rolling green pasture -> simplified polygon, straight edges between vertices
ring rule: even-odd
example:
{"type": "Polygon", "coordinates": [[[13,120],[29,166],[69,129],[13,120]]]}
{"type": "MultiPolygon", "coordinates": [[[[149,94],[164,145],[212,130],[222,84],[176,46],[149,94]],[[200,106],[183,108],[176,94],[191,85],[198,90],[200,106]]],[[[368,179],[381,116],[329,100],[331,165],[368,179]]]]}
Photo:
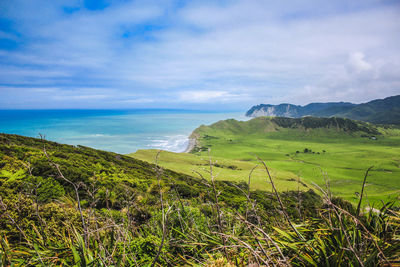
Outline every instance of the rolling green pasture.
{"type": "MultiPolygon", "coordinates": [[[[358,201],[357,193],[361,191],[362,181],[366,171],[370,166],[374,166],[367,179],[364,204],[372,204],[379,200],[397,199],[400,191],[400,130],[393,129],[387,130],[380,128],[382,135],[376,135],[377,141],[367,137],[361,137],[361,133],[350,133],[329,128],[305,129],[294,129],[277,127],[271,124],[263,128],[258,127],[254,129],[242,128],[247,122],[241,122],[238,127],[236,120],[214,126],[201,126],[193,133],[197,138],[199,148],[190,154],[165,152],[160,153],[159,164],[166,168],[196,176],[194,170],[201,173],[205,178],[209,178],[208,153],[209,147],[214,165],[214,172],[220,180],[248,181],[250,170],[258,164],[252,175],[251,184],[251,189],[272,190],[262,166],[257,162],[256,155],[264,160],[270,169],[279,191],[315,188],[315,184],[325,189],[328,182],[331,192],[354,203],[358,201]],[[305,149],[312,152],[304,153],[305,149]]],[[[145,161],[154,162],[157,151],[153,150],[139,150],[131,156],[145,161]]]]}
{"type": "MultiPolygon", "coordinates": [[[[169,151],[162,151],[159,155],[158,162],[160,166],[183,173],[200,178],[200,175],[206,179],[210,179],[210,172],[209,157],[207,153],[202,155],[194,154],[167,152],[169,151]]],[[[244,181],[248,182],[250,171],[258,164],[255,162],[230,159],[212,156],[211,157],[213,165],[213,174],[217,180],[238,181],[244,181]]],[[[295,181],[292,179],[298,178],[288,171],[277,169],[271,169],[270,172],[272,176],[276,178],[278,186],[280,190],[307,190],[307,185],[302,182],[295,181]]],[[[251,176],[250,189],[271,190],[271,186],[269,182],[264,169],[259,166],[253,171],[251,176]]],[[[136,158],[154,163],[158,150],[138,150],[137,152],[130,155],[136,158]]]]}

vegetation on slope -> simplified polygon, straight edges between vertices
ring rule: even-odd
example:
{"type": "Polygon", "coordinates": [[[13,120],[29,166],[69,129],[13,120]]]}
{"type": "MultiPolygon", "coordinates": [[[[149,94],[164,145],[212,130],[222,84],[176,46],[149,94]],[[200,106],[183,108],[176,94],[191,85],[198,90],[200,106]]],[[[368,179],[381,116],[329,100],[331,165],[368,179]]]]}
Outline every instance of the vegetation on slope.
{"type": "MultiPolygon", "coordinates": [[[[308,117],[295,119],[259,117],[248,121],[237,121],[233,120],[221,121],[209,126],[202,126],[195,130],[193,134],[198,137],[198,147],[195,154],[202,156],[208,154],[204,150],[211,148],[214,157],[254,162],[254,154],[267,161],[271,169],[289,172],[294,181],[299,179],[306,184],[317,184],[322,187],[325,182],[323,177],[328,175],[332,192],[354,203],[358,201],[358,197],[356,193],[364,171],[371,166],[375,166],[371,172],[366,192],[365,204],[369,203],[372,205],[377,200],[398,198],[400,188],[396,180],[400,175],[400,130],[392,128],[379,128],[367,123],[338,118],[316,118],[308,117]]],[[[277,172],[277,179],[281,178],[277,172]]],[[[285,174],[282,179],[288,178],[285,174]]]]}
{"type": "Polygon", "coordinates": [[[341,116],[358,120],[368,121],[369,122],[383,124],[400,124],[400,95],[394,96],[383,99],[374,100],[367,103],[359,104],[354,108],[350,110],[341,112],[336,115],[341,116]]]}
{"type": "MultiPolygon", "coordinates": [[[[308,117],[295,119],[272,117],[260,117],[247,121],[225,120],[209,126],[202,126],[194,131],[193,136],[197,138],[197,146],[190,155],[185,154],[167,153],[161,157],[160,164],[173,170],[191,174],[193,169],[200,172],[204,172],[203,167],[210,147],[212,155],[222,166],[216,168],[219,174],[217,179],[226,180],[246,181],[248,174],[257,163],[256,155],[267,161],[273,173],[278,191],[295,190],[299,187],[299,180],[301,190],[312,189],[314,182],[320,186],[325,186],[325,178],[329,179],[332,192],[354,203],[359,200],[358,191],[365,170],[372,166],[366,189],[366,196],[363,201],[363,205],[372,205],[376,202],[398,198],[400,188],[397,182],[400,172],[400,131],[394,128],[380,127],[367,123],[338,118],[316,118],[308,117]],[[236,169],[224,167],[230,165],[238,166],[236,169]]],[[[264,183],[264,174],[261,168],[257,167],[253,172],[253,182],[250,188],[271,191],[271,186],[264,183]]],[[[145,150],[136,152],[133,156],[143,160],[153,160],[156,151],[145,150]]]]}
{"type": "Polygon", "coordinates": [[[331,103],[312,103],[305,106],[301,106],[289,104],[271,105],[262,104],[254,106],[247,111],[245,115],[251,117],[260,116],[260,114],[287,117],[301,117],[305,116],[324,117],[341,117],[381,124],[400,124],[400,95],[375,100],[361,104],[355,104],[343,102],[331,103]]]}
{"type": "MultiPolygon", "coordinates": [[[[377,214],[374,210],[364,213],[343,200],[334,197],[325,189],[323,199],[313,191],[290,191],[281,193],[249,190],[251,174],[246,182],[215,181],[215,162],[209,158],[209,172],[197,178],[163,169],[155,165],[121,155],[80,146],[76,147],[21,136],[0,134],[0,263],[4,266],[57,266],[61,265],[86,266],[120,266],[233,265],[244,266],[250,264],[293,266],[345,265],[350,262],[357,266],[371,266],[395,262],[399,257],[399,246],[398,211],[390,203],[385,204],[377,214]]],[[[265,181],[274,187],[274,177],[269,176],[268,168],[260,160],[265,172],[265,181]]]]}
{"type": "MultiPolygon", "coordinates": [[[[253,161],[244,161],[211,156],[214,162],[213,166],[215,173],[215,179],[219,181],[247,182],[250,171],[252,174],[252,181],[250,185],[250,190],[256,190],[271,191],[272,187],[270,183],[265,183],[265,171],[253,161]]],[[[179,153],[164,151],[159,156],[159,165],[165,168],[180,172],[189,175],[199,176],[199,174],[207,177],[209,170],[209,165],[208,152],[204,152],[201,156],[195,154],[179,153]]],[[[304,179],[296,177],[290,172],[274,168],[270,168],[271,173],[275,179],[275,183],[278,191],[291,191],[296,190],[307,191],[314,186],[304,182],[304,179]]],[[[147,150],[140,150],[130,155],[135,158],[151,162],[155,157],[158,152],[157,150],[145,149],[147,150]]],[[[214,155],[214,149],[210,153],[214,155]]]]}

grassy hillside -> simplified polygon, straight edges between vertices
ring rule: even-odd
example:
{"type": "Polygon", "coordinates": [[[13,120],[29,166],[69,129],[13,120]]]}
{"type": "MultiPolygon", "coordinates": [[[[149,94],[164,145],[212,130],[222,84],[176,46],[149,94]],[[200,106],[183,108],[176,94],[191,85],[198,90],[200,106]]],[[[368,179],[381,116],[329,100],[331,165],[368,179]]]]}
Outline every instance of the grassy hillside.
{"type": "MultiPolygon", "coordinates": [[[[55,163],[59,165],[62,172],[71,182],[78,183],[90,183],[94,182],[99,183],[110,190],[110,194],[115,190],[121,189],[125,186],[133,187],[138,192],[146,192],[149,186],[154,182],[155,178],[154,164],[152,164],[119,154],[94,149],[82,146],[73,146],[32,138],[15,135],[4,134],[0,134],[0,156],[1,160],[0,169],[0,177],[7,180],[7,184],[12,181],[25,180],[27,176],[36,177],[40,177],[39,180],[44,179],[50,183],[59,185],[69,190],[72,188],[71,184],[64,180],[55,178],[58,173],[51,163],[55,163]],[[44,150],[46,150],[49,158],[45,157],[44,150]]],[[[166,170],[166,174],[175,180],[180,180],[184,181],[191,178],[180,174],[166,170]]]]}
{"type": "Polygon", "coordinates": [[[298,118],[306,116],[323,117],[340,117],[380,124],[400,124],[400,95],[397,95],[360,104],[355,104],[342,102],[324,103],[312,103],[305,106],[300,106],[289,104],[270,105],[262,104],[252,107],[246,112],[246,116],[254,117],[263,116],[276,116],[298,118]]]}
{"type": "MultiPolygon", "coordinates": [[[[220,241],[214,232],[216,198],[210,193],[210,184],[198,178],[168,170],[159,168],[153,164],[122,155],[81,146],[65,145],[43,140],[15,135],[0,134],[0,266],[55,265],[66,265],[87,266],[91,261],[91,266],[112,266],[118,261],[120,266],[150,265],[156,257],[160,245],[163,249],[161,257],[156,260],[160,265],[174,265],[192,262],[195,255],[195,262],[212,260],[211,254],[220,257],[214,250],[219,251],[220,241]],[[169,237],[165,237],[162,224],[167,217],[169,221],[169,237]]],[[[256,200],[262,209],[258,212],[265,223],[270,222],[268,218],[276,211],[277,203],[274,196],[265,192],[253,192],[247,196],[243,192],[250,192],[246,183],[216,182],[211,185],[218,193],[218,209],[225,214],[234,212],[245,213],[249,197],[256,200]]],[[[300,215],[293,207],[300,197],[306,204],[301,209],[302,214],[312,214],[320,203],[320,197],[311,191],[302,194],[290,193],[280,196],[287,207],[287,212],[294,219],[300,215]]],[[[234,222],[233,218],[223,220],[230,224],[234,222]]],[[[211,175],[205,175],[208,180],[211,175]]]]}
{"type": "Polygon", "coordinates": [[[335,115],[354,119],[366,121],[374,123],[387,124],[400,124],[400,95],[397,96],[394,96],[383,99],[374,100],[367,103],[357,105],[356,107],[347,111],[343,111],[335,115]]]}
{"type": "MultiPolygon", "coordinates": [[[[176,172],[126,156],[79,146],[64,145],[37,139],[0,133],[0,266],[246,266],[251,265],[308,266],[361,264],[367,267],[393,263],[400,259],[399,227],[397,223],[400,217],[397,207],[388,202],[369,210],[355,208],[345,200],[323,193],[317,194],[305,186],[297,190],[281,192],[249,189],[248,179],[244,182],[220,181],[215,179],[219,172],[234,175],[230,170],[245,173],[254,163],[219,158],[207,165],[195,155],[187,155],[176,162],[185,173],[190,171],[183,168],[190,164],[203,169],[198,178],[176,172]]],[[[264,180],[251,179],[250,186],[254,183],[271,185],[276,182],[282,185],[282,181],[269,177],[264,169],[264,180]]],[[[158,158],[159,163],[173,154],[161,152],[158,158]]],[[[199,137],[205,140],[218,140],[199,132],[199,137]]],[[[272,175],[280,176],[273,170],[272,175]]]]}
{"type": "MultiPolygon", "coordinates": [[[[258,163],[256,157],[258,156],[267,162],[276,181],[278,190],[282,191],[308,187],[312,188],[314,183],[320,186],[325,186],[325,180],[329,180],[330,186],[333,193],[354,203],[358,201],[359,186],[363,179],[365,172],[369,167],[374,166],[368,177],[366,191],[365,204],[383,200],[394,199],[398,197],[400,188],[397,181],[400,176],[400,130],[380,128],[370,124],[339,118],[314,118],[308,117],[296,119],[259,117],[248,121],[224,120],[209,126],[202,126],[195,130],[192,137],[196,137],[198,145],[190,155],[163,152],[164,156],[160,157],[160,164],[174,170],[183,172],[187,174],[193,173],[192,169],[199,171],[208,158],[208,148],[210,148],[213,159],[224,167],[218,168],[219,174],[218,179],[247,181],[250,170],[258,163]],[[238,166],[234,169],[225,166],[230,165],[238,166]]],[[[271,190],[270,186],[264,183],[265,173],[258,167],[253,173],[253,179],[252,188],[257,189],[271,190]]],[[[154,157],[155,151],[147,150],[137,152],[134,157],[144,160],[149,160],[154,157]]]]}
{"type": "MultiPolygon", "coordinates": [[[[266,175],[265,170],[259,167],[253,170],[256,164],[251,161],[245,161],[211,156],[216,177],[216,180],[238,182],[247,182],[249,177],[250,172],[252,172],[250,188],[253,190],[264,190],[271,191],[272,189],[271,184],[267,182],[268,177],[266,175]]],[[[185,174],[199,177],[200,173],[203,177],[208,177],[209,169],[209,159],[208,155],[204,154],[201,156],[195,154],[177,153],[164,151],[159,154],[159,164],[164,167],[169,169],[178,171],[185,174]]],[[[275,180],[276,186],[279,191],[297,190],[308,191],[313,185],[305,183],[302,179],[298,180],[292,173],[287,171],[271,168],[270,171],[275,180]]],[[[151,161],[159,151],[157,150],[140,150],[130,155],[139,159],[151,161]]]]}

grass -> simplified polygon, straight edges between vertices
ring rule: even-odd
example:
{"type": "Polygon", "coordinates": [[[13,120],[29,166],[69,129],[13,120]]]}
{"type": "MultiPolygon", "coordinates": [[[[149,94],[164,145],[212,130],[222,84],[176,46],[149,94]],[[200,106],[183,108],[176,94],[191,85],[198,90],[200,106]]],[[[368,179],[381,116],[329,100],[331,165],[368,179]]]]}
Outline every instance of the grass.
{"type": "MultiPolygon", "coordinates": [[[[202,151],[210,147],[212,157],[215,162],[226,167],[216,168],[219,172],[217,179],[226,180],[247,180],[250,171],[257,163],[256,155],[265,160],[271,169],[279,191],[295,190],[299,187],[298,179],[302,182],[299,189],[303,190],[307,187],[313,187],[314,183],[320,186],[324,186],[328,178],[332,193],[354,203],[358,201],[358,197],[365,171],[371,166],[375,166],[368,175],[363,204],[372,204],[381,200],[392,200],[398,198],[400,187],[398,181],[400,177],[400,130],[379,128],[383,135],[377,135],[377,140],[361,136],[360,132],[344,132],[337,129],[327,128],[304,129],[300,128],[282,128],[261,117],[247,122],[240,122],[233,120],[222,121],[210,126],[201,126],[194,133],[201,147],[200,151],[190,154],[163,152],[160,156],[160,164],[169,169],[193,175],[193,169],[199,171],[208,159],[208,151],[202,151]],[[229,165],[237,166],[237,169],[228,169],[229,165]],[[305,148],[313,152],[304,153],[305,148]]],[[[253,172],[251,189],[271,190],[270,185],[266,182],[265,173],[260,167],[253,172]]],[[[147,161],[153,161],[156,151],[152,150],[140,150],[130,156],[147,161]]]]}
{"type": "MultiPolygon", "coordinates": [[[[208,166],[209,159],[208,155],[200,155],[163,151],[159,156],[159,163],[162,167],[173,170],[178,170],[182,173],[194,176],[197,176],[197,172],[201,174],[205,177],[209,176],[209,164],[208,166]]],[[[216,157],[212,156],[212,160],[214,163],[214,171],[217,176],[215,180],[236,181],[243,181],[247,182],[249,174],[254,167],[257,166],[257,162],[253,162],[238,160],[234,160],[221,157],[216,157]]],[[[303,190],[312,185],[302,184],[297,182],[297,177],[290,172],[277,169],[272,169],[271,174],[276,177],[278,190],[296,190],[299,188],[303,190]]],[[[253,171],[251,178],[251,183],[250,188],[253,190],[271,190],[271,186],[267,181],[265,170],[259,166],[253,171]]],[[[158,152],[158,150],[138,150],[137,152],[131,155],[135,158],[151,162],[154,161],[155,156],[158,152]]]]}
{"type": "MultiPolygon", "coordinates": [[[[186,154],[158,153],[154,159],[158,163],[170,160],[171,166],[185,168],[186,173],[192,170],[186,166],[192,163],[208,181],[198,179],[126,156],[79,146],[75,147],[42,140],[14,135],[0,134],[0,266],[254,266],[390,266],[399,262],[400,256],[399,227],[400,215],[393,202],[387,202],[368,210],[361,210],[321,189],[319,197],[313,190],[280,192],[250,191],[247,183],[240,183],[215,181],[215,177],[247,180],[249,171],[256,163],[251,161],[213,157],[214,164],[208,164],[208,153],[186,154]]],[[[284,190],[286,180],[265,175],[261,169],[272,171],[272,176],[282,177],[291,173],[284,170],[267,168],[261,159],[257,159],[260,167],[254,171],[260,180],[252,178],[251,186],[267,186],[280,184],[280,191],[284,190]]],[[[198,136],[202,146],[211,144],[201,141],[218,140],[200,132],[198,136]]],[[[154,155],[154,151],[140,151],[144,155],[154,155]]],[[[364,183],[360,180],[359,187],[364,189],[364,183]]],[[[281,155],[269,150],[270,155],[281,155]]]]}

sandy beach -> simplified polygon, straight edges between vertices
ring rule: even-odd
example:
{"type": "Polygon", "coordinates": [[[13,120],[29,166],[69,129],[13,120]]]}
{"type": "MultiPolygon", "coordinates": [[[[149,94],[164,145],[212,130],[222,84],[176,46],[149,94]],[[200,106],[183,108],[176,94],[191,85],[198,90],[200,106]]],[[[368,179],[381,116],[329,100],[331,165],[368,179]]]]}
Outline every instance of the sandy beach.
{"type": "Polygon", "coordinates": [[[197,141],[195,138],[189,138],[189,140],[186,150],[182,153],[188,153],[194,149],[196,145],[197,141]]]}

